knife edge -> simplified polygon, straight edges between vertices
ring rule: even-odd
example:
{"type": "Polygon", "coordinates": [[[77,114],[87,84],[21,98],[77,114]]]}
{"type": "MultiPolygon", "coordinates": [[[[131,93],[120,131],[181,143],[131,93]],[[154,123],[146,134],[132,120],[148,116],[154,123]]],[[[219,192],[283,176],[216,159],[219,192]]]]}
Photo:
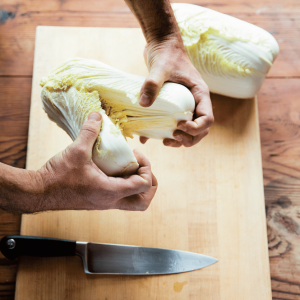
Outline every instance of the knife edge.
{"type": "Polygon", "coordinates": [[[213,264],[217,262],[218,260],[212,257],[186,251],[158,248],[144,247],[129,245],[124,245],[101,243],[76,242],[76,254],[82,258],[85,273],[90,274],[115,275],[160,275],[173,274],[198,270],[213,264]]]}

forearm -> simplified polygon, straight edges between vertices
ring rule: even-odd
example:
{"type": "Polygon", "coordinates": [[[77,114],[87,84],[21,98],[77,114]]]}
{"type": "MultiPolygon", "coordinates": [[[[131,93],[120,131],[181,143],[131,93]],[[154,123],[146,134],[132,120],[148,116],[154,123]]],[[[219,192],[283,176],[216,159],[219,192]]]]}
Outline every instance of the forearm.
{"type": "Polygon", "coordinates": [[[39,177],[36,172],[22,169],[15,168],[4,164],[0,163],[0,208],[14,213],[27,213],[34,212],[39,204],[39,200],[42,195],[42,183],[39,179],[39,177]]]}
{"type": "Polygon", "coordinates": [[[140,24],[147,42],[148,43],[152,41],[159,41],[169,37],[173,36],[181,40],[181,38],[178,26],[171,6],[169,0],[124,0],[137,18],[140,24]]]}

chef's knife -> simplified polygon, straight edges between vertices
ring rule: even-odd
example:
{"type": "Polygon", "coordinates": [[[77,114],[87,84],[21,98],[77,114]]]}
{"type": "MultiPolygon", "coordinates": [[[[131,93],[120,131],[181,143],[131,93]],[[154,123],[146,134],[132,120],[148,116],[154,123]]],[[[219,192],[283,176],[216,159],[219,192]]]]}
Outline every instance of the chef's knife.
{"type": "Polygon", "coordinates": [[[128,275],[148,275],[171,274],[192,271],[206,267],[218,261],[218,260],[212,257],[195,253],[184,251],[155,248],[132,246],[112,244],[103,244],[97,243],[79,242],[68,240],[29,236],[11,235],[3,238],[0,243],[0,250],[8,259],[14,259],[22,255],[45,257],[68,256],[79,255],[82,259],[85,273],[91,274],[128,275]]]}

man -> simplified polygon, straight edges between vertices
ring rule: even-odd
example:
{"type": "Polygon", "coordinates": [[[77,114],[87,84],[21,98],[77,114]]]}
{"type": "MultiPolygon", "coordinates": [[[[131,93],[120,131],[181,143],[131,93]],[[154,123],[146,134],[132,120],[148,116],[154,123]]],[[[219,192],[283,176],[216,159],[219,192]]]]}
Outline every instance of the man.
{"type": "MultiPolygon", "coordinates": [[[[101,117],[99,113],[93,111],[88,117],[74,143],[52,158],[38,171],[23,170],[0,164],[0,208],[17,213],[32,213],[47,210],[63,210],[70,209],[93,210],[115,209],[132,210],[145,210],[149,205],[157,189],[157,181],[151,170],[150,162],[138,151],[134,152],[140,167],[136,174],[126,178],[119,178],[109,177],[99,170],[92,161],[92,149],[101,127],[101,117]]],[[[177,24],[170,4],[168,0],[124,0],[128,5],[137,18],[141,26],[147,42],[144,54],[146,63],[150,72],[141,89],[140,96],[140,105],[146,107],[151,106],[164,82],[169,81],[182,84],[189,88],[195,99],[196,107],[193,121],[183,121],[178,123],[177,128],[173,135],[175,140],[167,139],[163,141],[164,145],[175,147],[185,146],[190,147],[197,143],[208,134],[209,128],[213,122],[213,116],[208,87],[190,61],[185,51],[177,24]]],[[[141,136],[140,141],[144,144],[147,139],[141,136]]]]}

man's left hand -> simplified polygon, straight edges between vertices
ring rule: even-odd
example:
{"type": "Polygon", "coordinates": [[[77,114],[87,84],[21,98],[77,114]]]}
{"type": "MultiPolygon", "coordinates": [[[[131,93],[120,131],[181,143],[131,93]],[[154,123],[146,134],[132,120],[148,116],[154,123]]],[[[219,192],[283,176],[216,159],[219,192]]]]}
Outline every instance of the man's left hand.
{"type": "MultiPolygon", "coordinates": [[[[140,106],[147,107],[153,104],[163,84],[167,81],[181,84],[185,86],[190,90],[194,97],[196,105],[194,115],[194,120],[190,121],[182,121],[177,124],[177,129],[173,134],[175,140],[167,138],[163,140],[164,145],[168,146],[177,147],[183,146],[190,147],[194,145],[209,133],[209,127],[213,124],[214,120],[209,90],[206,84],[199,73],[192,64],[184,48],[182,41],[176,37],[167,37],[162,41],[157,42],[153,40],[145,46],[144,57],[150,73],[146,79],[141,89],[140,98],[140,106]]],[[[144,144],[148,139],[144,137],[140,137],[140,141],[144,144]]]]}

